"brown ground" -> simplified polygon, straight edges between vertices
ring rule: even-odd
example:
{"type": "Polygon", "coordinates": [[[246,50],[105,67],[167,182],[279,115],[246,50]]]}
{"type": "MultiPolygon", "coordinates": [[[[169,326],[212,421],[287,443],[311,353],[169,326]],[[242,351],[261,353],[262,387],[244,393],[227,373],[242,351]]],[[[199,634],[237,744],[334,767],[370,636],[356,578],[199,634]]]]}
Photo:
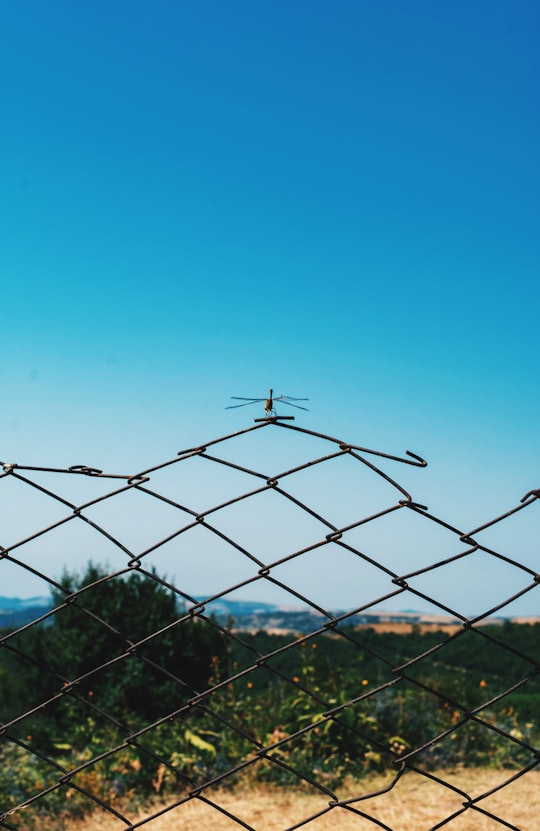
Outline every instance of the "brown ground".
{"type": "MultiPolygon", "coordinates": [[[[280,831],[301,827],[310,831],[374,831],[380,827],[397,831],[429,831],[455,813],[456,817],[443,825],[443,831],[502,831],[503,827],[523,831],[537,831],[540,827],[540,772],[534,770],[507,784],[503,788],[476,803],[478,808],[495,815],[501,822],[478,810],[463,807],[465,796],[415,773],[408,773],[387,793],[361,801],[355,801],[359,796],[388,788],[392,777],[377,776],[343,787],[337,795],[341,801],[352,800],[347,805],[329,807],[330,797],[315,791],[308,793],[259,786],[235,792],[220,790],[203,792],[200,796],[168,810],[166,806],[153,806],[135,816],[128,814],[129,820],[146,831],[182,831],[187,828],[196,831],[239,831],[240,827],[261,831],[280,831]],[[379,824],[363,817],[361,812],[377,819],[379,824]],[[166,812],[156,817],[159,810],[166,812]],[[227,816],[227,811],[238,820],[227,816]]],[[[445,771],[438,774],[439,778],[469,794],[473,799],[510,780],[512,772],[487,769],[467,769],[458,772],[445,771]]],[[[121,831],[127,827],[121,820],[96,813],[84,821],[72,824],[68,831],[121,831]]]]}

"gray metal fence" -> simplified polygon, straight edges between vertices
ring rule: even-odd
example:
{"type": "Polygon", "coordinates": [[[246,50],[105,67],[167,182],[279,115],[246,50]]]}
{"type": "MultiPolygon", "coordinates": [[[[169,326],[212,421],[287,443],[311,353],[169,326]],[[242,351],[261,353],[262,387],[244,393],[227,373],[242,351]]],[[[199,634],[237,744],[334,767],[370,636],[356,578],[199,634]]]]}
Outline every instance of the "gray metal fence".
{"type": "Polygon", "coordinates": [[[378,810],[382,793],[398,793],[410,773],[455,796],[457,806],[421,828],[458,828],[465,817],[490,819],[493,828],[515,828],[510,799],[494,812],[491,800],[540,764],[539,726],[534,713],[540,664],[534,641],[517,641],[510,619],[528,594],[538,596],[537,537],[519,523],[533,523],[540,490],[530,491],[508,511],[471,530],[456,528],[413,499],[409,483],[427,463],[414,453],[396,456],[347,443],[270,416],[246,429],[178,453],[174,458],[133,474],[112,474],[80,464],[67,469],[2,463],[0,581],[5,595],[22,580],[37,594],[52,591],[52,605],[30,619],[3,627],[0,639],[2,702],[0,798],[0,828],[39,828],[59,815],[78,816],[93,810],[110,819],[110,828],[152,827],[169,814],[182,823],[182,808],[201,803],[235,827],[257,828],[235,804],[234,793],[259,784],[318,795],[320,803],[287,827],[314,826],[327,815],[338,827],[344,816],[358,818],[358,828],[397,828],[378,810]],[[490,765],[501,772],[494,788],[470,793],[455,783],[451,771],[463,764],[490,765]],[[376,621],[396,622],[400,617],[411,638],[378,634],[376,621]],[[167,619],[151,616],[147,606],[157,599],[169,602],[167,619]],[[477,656],[477,664],[459,666],[460,651],[477,656]],[[516,695],[534,715],[520,719],[516,695]],[[255,598],[250,619],[237,616],[255,598]],[[23,691],[16,679],[34,679],[23,691]],[[393,477],[399,468],[407,488],[393,477]],[[371,773],[380,775],[374,791],[371,773]]]}

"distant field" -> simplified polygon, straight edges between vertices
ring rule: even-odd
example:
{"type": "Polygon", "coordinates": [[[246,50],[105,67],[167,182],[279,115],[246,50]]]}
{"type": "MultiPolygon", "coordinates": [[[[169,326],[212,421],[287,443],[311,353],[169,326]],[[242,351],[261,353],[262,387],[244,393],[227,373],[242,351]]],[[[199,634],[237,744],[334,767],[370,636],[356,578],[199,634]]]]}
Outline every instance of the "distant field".
{"type": "MultiPolygon", "coordinates": [[[[448,618],[433,621],[422,620],[418,623],[410,622],[395,622],[391,620],[362,624],[355,626],[356,629],[373,629],[378,633],[410,634],[415,631],[421,634],[429,633],[440,631],[450,635],[463,628],[460,623],[448,622],[448,618]]],[[[534,625],[540,622],[540,618],[529,616],[520,618],[512,618],[512,623],[525,625],[534,625]]],[[[500,619],[495,622],[500,623],[500,619]]],[[[482,623],[485,625],[486,621],[482,623]]]]}
{"type": "MultiPolygon", "coordinates": [[[[396,622],[389,620],[381,622],[372,622],[361,624],[355,624],[353,629],[358,630],[371,629],[380,634],[389,633],[404,635],[416,632],[420,634],[436,632],[437,631],[450,635],[462,628],[461,624],[456,623],[438,622],[422,622],[418,623],[400,622],[396,622]]],[[[290,629],[285,625],[274,626],[270,625],[265,625],[264,630],[267,634],[274,635],[280,635],[294,633],[299,633],[299,629],[290,629]]],[[[255,626],[247,630],[240,628],[232,630],[238,633],[245,631],[249,631],[253,634],[260,630],[260,627],[255,626]]],[[[309,627],[304,627],[304,631],[309,631],[309,627]]]]}
{"type": "MultiPolygon", "coordinates": [[[[359,622],[354,617],[344,623],[358,630],[372,629],[379,634],[389,633],[406,635],[414,632],[420,634],[440,632],[450,635],[463,628],[460,620],[444,615],[425,615],[401,613],[382,613],[370,619],[359,622]]],[[[238,617],[231,626],[235,633],[247,632],[254,634],[262,630],[271,635],[276,635],[308,633],[317,630],[321,625],[321,619],[310,614],[300,613],[283,613],[278,616],[274,614],[238,617]]],[[[540,617],[526,616],[511,618],[512,624],[526,624],[531,626],[540,623],[540,617]]],[[[501,626],[504,618],[485,618],[480,625],[501,626]]]]}
{"type": "Polygon", "coordinates": [[[421,634],[430,633],[438,631],[451,635],[463,627],[459,624],[452,624],[431,622],[429,623],[416,623],[394,622],[389,621],[385,622],[364,624],[355,627],[355,629],[372,629],[379,634],[388,633],[392,633],[402,635],[410,634],[414,632],[421,634]]]}
{"type": "MultiPolygon", "coordinates": [[[[355,811],[363,811],[396,831],[428,831],[454,813],[462,810],[465,797],[422,776],[410,772],[402,778],[390,792],[369,800],[350,803],[355,812],[345,807],[328,808],[328,798],[323,794],[310,794],[282,789],[256,786],[249,790],[205,792],[204,796],[242,821],[243,826],[200,799],[194,799],[139,827],[153,831],[177,831],[181,828],[193,828],[199,831],[237,831],[241,827],[253,828],[257,831],[277,831],[300,826],[310,831],[374,831],[375,824],[355,811]],[[322,811],[326,813],[306,823],[307,819],[322,811]]],[[[446,831],[498,831],[505,826],[524,831],[538,831],[540,810],[540,772],[529,772],[480,802],[478,806],[505,821],[506,826],[477,810],[468,809],[443,826],[446,831]]],[[[512,772],[487,769],[466,769],[459,772],[445,771],[438,773],[439,778],[464,791],[474,798],[494,788],[511,778],[512,772]]],[[[337,795],[341,801],[387,788],[392,781],[390,776],[376,776],[340,789],[337,795]]],[[[117,818],[95,814],[85,820],[69,825],[67,831],[114,831],[126,827],[117,818]]],[[[128,816],[132,822],[144,822],[144,818],[159,810],[157,805],[135,816],[128,816]]]]}

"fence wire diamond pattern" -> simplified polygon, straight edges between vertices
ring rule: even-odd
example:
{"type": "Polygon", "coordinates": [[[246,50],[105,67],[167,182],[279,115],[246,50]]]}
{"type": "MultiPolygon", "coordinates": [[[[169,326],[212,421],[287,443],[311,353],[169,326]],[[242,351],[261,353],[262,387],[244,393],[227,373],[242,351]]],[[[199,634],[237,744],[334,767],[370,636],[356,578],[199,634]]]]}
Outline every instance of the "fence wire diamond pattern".
{"type": "Polygon", "coordinates": [[[492,812],[490,798],[539,765],[538,723],[517,726],[509,700],[538,683],[538,649],[524,649],[489,621],[510,614],[513,604],[538,589],[537,552],[524,550],[518,524],[540,497],[540,490],[530,491],[511,510],[469,531],[433,515],[393,478],[398,465],[410,478],[427,463],[408,451],[402,458],[351,444],[271,418],[244,430],[183,451],[172,459],[135,474],[111,474],[80,464],[65,470],[3,463],[0,574],[4,588],[22,574],[52,592],[53,604],[33,620],[0,631],[2,694],[0,828],[29,829],[73,806],[73,817],[91,810],[109,818],[107,828],[151,828],[167,815],[185,823],[193,805],[203,806],[235,827],[263,828],[233,802],[236,790],[261,783],[319,795],[317,810],[295,819],[288,829],[318,825],[322,817],[357,819],[359,828],[398,829],[379,810],[386,793],[398,794],[406,776],[430,781],[455,798],[451,813],[443,812],[429,828],[460,828],[463,817],[489,818],[493,828],[518,828],[508,813],[492,812]],[[368,616],[381,608],[423,608],[454,622],[433,630],[417,654],[402,654],[372,635],[368,616]],[[296,608],[303,624],[258,634],[234,621],[235,603],[265,595],[277,609],[296,608]],[[466,751],[478,764],[499,762],[500,780],[489,792],[465,793],[449,773],[466,751]],[[496,667],[511,664],[514,676],[486,685],[481,680],[472,699],[464,679],[471,668],[456,666],[456,657],[471,640],[478,655],[496,667]],[[490,586],[488,607],[470,617],[476,596],[490,586]],[[376,769],[386,777],[384,787],[373,791],[365,774],[376,769]],[[64,567],[79,572],[91,560],[82,585],[61,573],[64,567]],[[153,615],[154,598],[168,598],[166,618],[153,615]],[[21,693],[9,672],[36,680],[21,693]],[[68,633],[80,633],[75,649],[68,633]]]}

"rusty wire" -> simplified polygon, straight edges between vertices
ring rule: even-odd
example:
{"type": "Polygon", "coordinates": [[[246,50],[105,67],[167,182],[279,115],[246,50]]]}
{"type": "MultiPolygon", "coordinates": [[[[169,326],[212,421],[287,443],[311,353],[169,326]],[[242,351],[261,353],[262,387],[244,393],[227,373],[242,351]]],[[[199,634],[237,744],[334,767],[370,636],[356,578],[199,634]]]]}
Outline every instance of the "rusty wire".
{"type": "Polygon", "coordinates": [[[0,494],[14,482],[61,508],[60,515],[43,527],[34,528],[29,516],[28,533],[0,548],[0,576],[4,563],[33,575],[63,596],[63,601],[30,622],[1,634],[0,648],[35,665],[43,676],[56,679],[57,691],[11,717],[0,728],[1,747],[14,746],[55,773],[50,783],[8,808],[0,804],[0,828],[17,829],[50,793],[74,789],[87,803],[108,813],[123,828],[136,829],[193,800],[202,801],[244,828],[253,827],[219,803],[220,788],[263,764],[279,768],[290,786],[307,786],[325,798],[324,807],[287,830],[304,826],[339,807],[381,828],[391,828],[370,812],[370,805],[382,792],[364,792],[359,784],[356,797],[339,798],[339,789],[325,785],[325,778],[286,759],[282,750],[310,741],[313,735],[330,724],[389,758],[396,771],[383,792],[397,789],[404,774],[412,771],[460,795],[462,806],[431,828],[442,827],[464,813],[483,813],[502,827],[517,829],[508,818],[491,813],[481,802],[540,764],[540,750],[517,731],[499,726],[489,715],[490,707],[532,682],[540,672],[539,655],[526,655],[481,625],[538,586],[540,576],[530,565],[482,540],[486,531],[529,508],[540,498],[540,490],[529,490],[515,507],[467,532],[430,513],[428,507],[414,501],[409,491],[378,465],[398,463],[422,469],[427,463],[413,452],[400,457],[345,442],[271,417],[245,429],[179,452],[174,458],[133,474],[110,474],[82,464],[65,469],[2,463],[0,494]],[[471,724],[489,738],[504,740],[522,753],[521,769],[503,778],[495,790],[469,795],[431,770],[424,760],[430,751],[471,724]],[[525,669],[510,687],[496,691],[472,708],[457,695],[417,676],[417,669],[466,637],[475,637],[479,648],[497,649],[502,662],[508,654],[520,659],[525,669]],[[360,655],[372,655],[388,673],[384,681],[342,701],[331,700],[323,691],[280,667],[276,659],[299,655],[303,646],[329,634],[353,645],[360,655]],[[195,619],[243,649],[246,664],[202,689],[194,689],[188,680],[156,663],[143,652],[147,646],[195,619]],[[404,597],[422,602],[458,622],[455,631],[406,661],[378,653],[354,623],[365,612],[404,597]],[[216,603],[235,594],[260,588],[263,583],[313,612],[314,626],[269,652],[261,653],[242,632],[212,614],[216,603]],[[84,603],[93,590],[135,572],[176,594],[180,611],[175,620],[134,642],[84,603]],[[120,650],[108,661],[73,679],[68,665],[61,673],[45,659],[25,654],[20,645],[24,633],[48,624],[68,606],[105,630],[120,650]],[[135,729],[120,714],[104,708],[80,691],[92,679],[133,659],[178,685],[178,707],[135,729]],[[119,753],[133,749],[168,771],[177,781],[177,798],[148,811],[144,819],[134,821],[127,810],[77,778],[119,753]],[[115,728],[119,739],[94,756],[67,766],[24,737],[24,722],[37,713],[46,714],[68,699],[115,728]],[[312,704],[314,716],[295,732],[278,731],[271,741],[263,741],[254,726],[232,708],[227,712],[215,704],[220,695],[240,681],[262,675],[293,687],[312,704]],[[249,574],[229,585],[226,566],[218,576],[220,585],[203,598],[192,596],[189,581],[170,581],[157,575],[152,560],[160,549],[189,536],[199,527],[249,564],[249,574]],[[356,514],[342,524],[301,499],[292,487],[298,474],[345,461],[359,466],[394,492],[394,501],[364,513],[364,493],[358,491],[356,514]],[[219,519],[232,506],[247,506],[270,492],[322,530],[319,535],[272,558],[220,527],[219,519]],[[389,747],[366,728],[366,720],[350,718],[397,688],[406,687],[427,695],[454,714],[446,728],[409,747],[389,747]],[[363,597],[355,608],[340,611],[280,577],[281,569],[323,552],[330,572],[335,553],[350,555],[382,576],[386,589],[375,597],[363,597]],[[223,770],[196,776],[185,774],[168,754],[157,752],[147,741],[170,724],[188,722],[196,713],[241,739],[250,750],[223,770]],[[27,555],[30,543],[42,545],[60,528],[82,522],[96,533],[114,554],[118,567],[73,593],[66,590],[56,574],[27,555]],[[399,573],[381,557],[360,547],[353,534],[369,525],[374,528],[398,512],[408,512],[425,528],[431,524],[447,533],[459,550],[412,569],[404,564],[399,573]],[[503,563],[521,575],[523,583],[508,596],[496,598],[489,608],[473,617],[445,599],[444,576],[447,567],[485,555],[489,561],[503,563]],[[189,505],[153,482],[157,474],[191,461],[208,466],[206,476],[221,468],[254,481],[251,489],[231,492],[212,506],[189,505]],[[158,532],[147,545],[136,548],[91,515],[96,506],[114,504],[132,492],[149,504],[170,508],[178,519],[163,537],[158,532]],[[282,430],[299,445],[305,438],[323,443],[328,452],[284,469],[264,471],[219,451],[260,430],[282,430]],[[86,478],[108,484],[102,492],[79,504],[66,497],[57,480],[86,478]],[[421,578],[440,573],[437,593],[423,591],[421,578]]]}

